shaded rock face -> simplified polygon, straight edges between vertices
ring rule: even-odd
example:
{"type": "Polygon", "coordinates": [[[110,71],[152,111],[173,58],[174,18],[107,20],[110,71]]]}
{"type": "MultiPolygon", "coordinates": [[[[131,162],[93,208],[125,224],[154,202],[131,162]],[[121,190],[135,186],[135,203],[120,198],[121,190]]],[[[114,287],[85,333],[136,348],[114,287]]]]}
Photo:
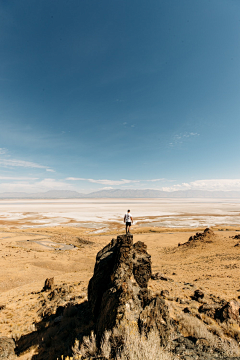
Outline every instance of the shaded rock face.
{"type": "Polygon", "coordinates": [[[152,275],[151,266],[151,257],[147,252],[147,246],[142,242],[133,243],[133,235],[119,236],[97,254],[94,274],[89,283],[88,290],[88,298],[94,321],[96,325],[96,333],[100,339],[104,331],[121,325],[133,322],[137,324],[140,331],[148,332],[155,327],[158,330],[162,344],[166,344],[170,330],[170,320],[167,307],[163,299],[151,297],[147,288],[148,282],[152,275]]]}

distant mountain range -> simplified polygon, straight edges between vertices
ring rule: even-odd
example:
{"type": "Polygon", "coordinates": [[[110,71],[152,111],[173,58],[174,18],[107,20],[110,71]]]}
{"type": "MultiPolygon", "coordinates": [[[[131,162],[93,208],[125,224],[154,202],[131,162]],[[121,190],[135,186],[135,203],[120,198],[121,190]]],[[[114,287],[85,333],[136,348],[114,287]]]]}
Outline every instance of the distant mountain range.
{"type": "Polygon", "coordinates": [[[45,192],[34,193],[14,192],[8,192],[0,193],[0,199],[66,199],[89,198],[212,198],[231,199],[240,198],[240,191],[211,191],[195,190],[175,191],[171,192],[156,190],[149,189],[141,190],[136,190],[128,189],[124,190],[120,189],[112,189],[110,190],[102,190],[94,192],[87,194],[80,193],[76,191],[64,190],[52,190],[45,192]]]}

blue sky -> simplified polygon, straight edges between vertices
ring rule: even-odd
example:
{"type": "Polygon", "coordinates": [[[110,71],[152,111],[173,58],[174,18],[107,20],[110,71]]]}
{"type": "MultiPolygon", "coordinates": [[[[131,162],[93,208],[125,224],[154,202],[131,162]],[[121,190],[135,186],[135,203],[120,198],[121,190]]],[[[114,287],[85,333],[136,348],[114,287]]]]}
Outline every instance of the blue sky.
{"type": "Polygon", "coordinates": [[[0,191],[44,191],[52,189],[66,189],[87,192],[105,188],[150,188],[170,190],[185,189],[240,190],[239,141],[240,123],[240,0],[144,0],[60,0],[56,1],[42,0],[4,1],[0,4],[0,191]]]}

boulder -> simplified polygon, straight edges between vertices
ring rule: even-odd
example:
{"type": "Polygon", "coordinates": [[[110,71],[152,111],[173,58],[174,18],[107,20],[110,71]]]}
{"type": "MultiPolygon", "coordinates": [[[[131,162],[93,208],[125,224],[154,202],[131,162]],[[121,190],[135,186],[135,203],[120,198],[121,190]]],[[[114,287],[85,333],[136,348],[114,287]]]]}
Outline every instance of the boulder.
{"type": "Polygon", "coordinates": [[[224,321],[232,320],[236,321],[240,323],[240,304],[235,300],[231,300],[219,310],[218,318],[223,322],[224,321]]]}
{"type": "Polygon", "coordinates": [[[160,294],[162,297],[167,298],[169,295],[169,291],[167,290],[162,290],[160,294]]]}
{"type": "Polygon", "coordinates": [[[240,234],[236,234],[238,235],[232,236],[233,239],[240,239],[240,234]]]}
{"type": "Polygon", "coordinates": [[[52,278],[47,278],[45,281],[44,287],[43,287],[42,291],[48,291],[53,289],[54,285],[54,277],[52,278]]]}
{"type": "Polygon", "coordinates": [[[197,290],[196,289],[192,298],[194,300],[199,301],[199,299],[203,299],[204,295],[203,291],[198,289],[197,290]]]}
{"type": "Polygon", "coordinates": [[[203,313],[212,318],[216,318],[217,316],[218,311],[219,313],[219,308],[220,308],[219,304],[204,304],[200,306],[198,310],[200,312],[198,313],[203,313]]]}

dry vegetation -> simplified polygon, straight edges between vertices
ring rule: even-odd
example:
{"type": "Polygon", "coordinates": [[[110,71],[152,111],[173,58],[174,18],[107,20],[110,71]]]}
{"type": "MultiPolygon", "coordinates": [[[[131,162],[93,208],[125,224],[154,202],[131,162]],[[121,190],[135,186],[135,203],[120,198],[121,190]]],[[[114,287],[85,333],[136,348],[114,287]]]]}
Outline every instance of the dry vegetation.
{"type": "Polygon", "coordinates": [[[128,359],[129,360],[146,360],[150,359],[159,360],[169,360],[174,359],[172,355],[161,347],[158,332],[153,330],[147,336],[139,334],[137,327],[133,324],[129,324],[120,331],[117,329],[113,329],[113,331],[106,331],[104,334],[99,348],[97,347],[95,334],[93,333],[88,337],[84,337],[82,344],[80,346],[78,340],[73,348],[73,355],[72,359],[75,360],[83,358],[86,359],[91,359],[91,357],[98,358],[122,360],[128,359]]]}

